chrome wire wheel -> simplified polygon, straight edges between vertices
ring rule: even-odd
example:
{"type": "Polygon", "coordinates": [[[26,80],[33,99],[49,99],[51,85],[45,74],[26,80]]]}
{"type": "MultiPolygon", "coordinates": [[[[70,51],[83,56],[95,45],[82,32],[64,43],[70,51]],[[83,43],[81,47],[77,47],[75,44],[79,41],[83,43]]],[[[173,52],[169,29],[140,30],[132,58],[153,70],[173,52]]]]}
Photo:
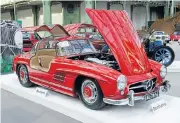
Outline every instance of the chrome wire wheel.
{"type": "Polygon", "coordinates": [[[172,60],[172,55],[171,51],[165,48],[162,48],[158,49],[155,53],[155,60],[159,62],[164,65],[165,65],[171,62],[172,60]]]}
{"type": "Polygon", "coordinates": [[[93,81],[89,80],[85,80],[82,84],[81,88],[81,92],[84,99],[88,104],[94,104],[96,101],[98,97],[98,92],[97,87],[94,83],[93,81]]]}
{"type": "Polygon", "coordinates": [[[23,85],[24,84],[28,82],[28,74],[26,69],[23,65],[20,69],[20,79],[23,85]]]}

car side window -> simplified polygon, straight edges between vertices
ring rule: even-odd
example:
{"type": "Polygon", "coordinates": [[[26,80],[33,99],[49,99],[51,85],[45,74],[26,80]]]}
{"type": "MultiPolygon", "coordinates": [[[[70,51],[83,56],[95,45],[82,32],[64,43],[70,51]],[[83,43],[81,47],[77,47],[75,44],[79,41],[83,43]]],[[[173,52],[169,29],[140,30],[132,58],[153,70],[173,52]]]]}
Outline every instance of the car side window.
{"type": "Polygon", "coordinates": [[[34,38],[37,40],[41,40],[41,37],[36,33],[34,33],[34,38]]]}
{"type": "Polygon", "coordinates": [[[38,46],[39,51],[40,50],[45,49],[55,49],[57,41],[52,41],[54,40],[50,41],[41,41],[38,46]]]}

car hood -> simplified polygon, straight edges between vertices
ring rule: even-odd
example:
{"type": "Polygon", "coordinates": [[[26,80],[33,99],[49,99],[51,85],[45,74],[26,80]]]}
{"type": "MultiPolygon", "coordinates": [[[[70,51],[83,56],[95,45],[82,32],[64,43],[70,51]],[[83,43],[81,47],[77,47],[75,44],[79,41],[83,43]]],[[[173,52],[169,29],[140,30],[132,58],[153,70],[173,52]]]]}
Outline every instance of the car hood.
{"type": "Polygon", "coordinates": [[[136,75],[146,73],[150,71],[151,70],[147,55],[142,45],[135,29],[132,24],[132,23],[127,14],[126,11],[112,10],[97,10],[86,8],[86,12],[91,19],[93,23],[97,28],[103,37],[110,48],[113,54],[121,69],[121,72],[126,75],[136,75]]]}

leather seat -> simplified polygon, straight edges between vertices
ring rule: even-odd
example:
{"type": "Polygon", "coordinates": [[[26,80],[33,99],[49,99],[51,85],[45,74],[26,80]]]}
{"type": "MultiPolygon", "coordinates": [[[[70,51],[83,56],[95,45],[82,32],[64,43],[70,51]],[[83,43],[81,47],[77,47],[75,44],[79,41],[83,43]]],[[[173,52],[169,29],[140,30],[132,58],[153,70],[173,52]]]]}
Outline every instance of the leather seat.
{"type": "Polygon", "coordinates": [[[44,72],[48,72],[50,68],[51,64],[51,62],[56,55],[56,53],[55,49],[44,49],[37,51],[36,55],[31,58],[30,63],[31,68],[32,68],[44,71],[44,72]]]}

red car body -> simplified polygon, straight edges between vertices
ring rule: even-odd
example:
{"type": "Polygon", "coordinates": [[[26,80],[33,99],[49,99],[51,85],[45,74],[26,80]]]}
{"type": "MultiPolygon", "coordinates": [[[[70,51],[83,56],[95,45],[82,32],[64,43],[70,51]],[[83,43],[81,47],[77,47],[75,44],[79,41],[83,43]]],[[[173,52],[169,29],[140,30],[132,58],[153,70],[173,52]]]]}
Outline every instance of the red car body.
{"type": "MultiPolygon", "coordinates": [[[[117,65],[119,66],[120,70],[112,68],[106,65],[100,64],[96,62],[90,62],[86,60],[89,55],[94,57],[98,61],[104,62],[101,58],[101,54],[97,53],[91,54],[86,53],[84,54],[76,54],[72,55],[58,56],[59,49],[56,49],[56,53],[53,57],[47,69],[47,68],[35,67],[31,66],[33,58],[37,57],[37,64],[39,59],[39,64],[47,60],[50,55],[50,51],[44,52],[45,56],[41,56],[42,52],[37,43],[36,49],[32,51],[27,53],[16,56],[13,63],[14,67],[14,72],[15,70],[21,79],[27,72],[22,73],[21,68],[22,65],[26,66],[28,72],[28,76],[30,81],[39,85],[49,88],[58,92],[66,94],[72,96],[77,96],[77,90],[81,85],[81,89],[85,89],[85,94],[91,97],[94,93],[91,88],[93,85],[83,88],[81,84],[81,81],[88,78],[93,81],[98,89],[97,89],[99,94],[102,90],[102,95],[98,95],[97,100],[100,101],[92,104],[87,103],[82,99],[86,106],[90,107],[92,109],[99,109],[104,106],[99,106],[99,103],[105,103],[117,105],[134,105],[134,101],[144,99],[144,95],[159,90],[161,86],[166,87],[166,83],[160,75],[160,68],[163,66],[155,61],[149,60],[140,41],[135,29],[125,11],[116,11],[100,10],[86,9],[86,11],[89,16],[110,48],[117,65]],[[127,82],[123,90],[117,88],[118,84],[117,83],[118,79],[121,75],[126,76],[126,80],[122,80],[127,82]],[[143,90],[139,92],[136,88],[136,86],[138,90],[139,84],[145,83],[146,84],[151,82],[151,89],[146,91],[144,90],[144,84],[143,85],[143,90]]],[[[69,37],[57,38],[63,45],[67,45],[67,41],[86,40],[78,37],[70,36],[69,37]]],[[[61,47],[57,43],[55,47],[61,47]]],[[[67,34],[64,29],[60,31],[62,31],[67,34]]],[[[45,43],[48,39],[44,39],[45,43]]]]}
{"type": "Polygon", "coordinates": [[[174,32],[174,33],[170,35],[170,40],[175,41],[179,41],[180,39],[180,31],[178,31],[174,32]]]}

